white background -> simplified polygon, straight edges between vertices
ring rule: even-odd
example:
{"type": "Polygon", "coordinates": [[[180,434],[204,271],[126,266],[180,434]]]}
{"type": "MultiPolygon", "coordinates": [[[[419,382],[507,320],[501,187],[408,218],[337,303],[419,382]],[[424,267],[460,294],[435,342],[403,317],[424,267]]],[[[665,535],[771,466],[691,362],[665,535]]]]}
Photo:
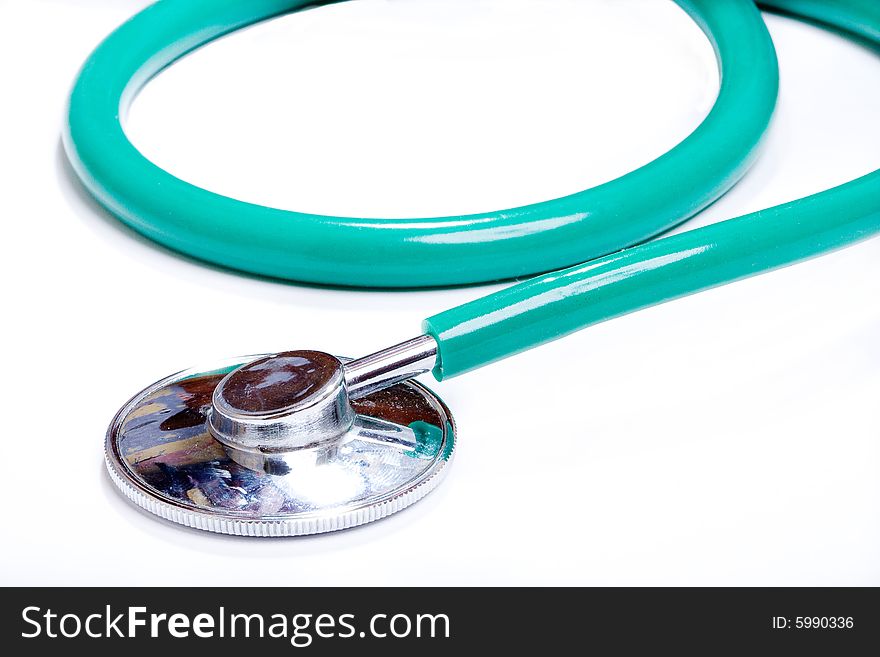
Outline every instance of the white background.
{"type": "MultiPolygon", "coordinates": [[[[105,34],[148,2],[141,0],[0,0],[0,215],[3,221],[3,470],[0,577],[2,584],[840,584],[880,584],[880,241],[874,240],[822,259],[628,316],[437,386],[456,414],[461,434],[457,459],[445,484],[420,504],[380,523],[332,535],[287,541],[220,537],[173,526],[136,510],[114,491],[102,464],[103,431],[117,408],[133,393],[169,372],[231,355],[300,347],[357,356],[416,334],[423,317],[501,286],[406,293],[339,291],[262,280],[204,266],[139,238],[95,206],[72,178],[59,145],[66,93],[82,61],[105,34]]],[[[709,43],[675,5],[656,0],[361,0],[277,19],[209,46],[164,73],[146,89],[129,116],[128,132],[144,153],[186,180],[244,199],[312,212],[386,216],[428,215],[502,208],[570,193],[624,173],[669,149],[698,123],[712,104],[718,80],[709,43]]],[[[771,15],[767,20],[780,53],[781,101],[760,161],[742,183],[685,229],[807,195],[871,171],[880,158],[880,66],[875,54],[816,28],[771,15]]]]}

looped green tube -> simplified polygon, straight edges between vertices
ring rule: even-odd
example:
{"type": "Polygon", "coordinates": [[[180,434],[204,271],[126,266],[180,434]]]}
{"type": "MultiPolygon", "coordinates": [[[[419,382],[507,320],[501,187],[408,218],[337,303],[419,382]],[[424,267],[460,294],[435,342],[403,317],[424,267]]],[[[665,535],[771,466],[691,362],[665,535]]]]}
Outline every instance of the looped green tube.
{"type": "Polygon", "coordinates": [[[598,187],[552,201],[497,212],[440,218],[380,219],[319,216],[257,206],[200,189],[169,174],[143,157],[127,139],[120,121],[134,97],[152,76],[191,50],[230,31],[310,3],[299,0],[161,0],[140,13],[106,39],[87,61],[71,94],[66,148],[73,166],[93,195],[114,214],[147,237],[191,256],[252,273],[312,283],[370,287],[414,287],[477,283],[525,276],[579,263],[642,241],[676,225],[717,199],[742,176],[772,115],[777,91],[777,67],[772,43],[756,8],[741,0],[688,0],[680,3],[702,26],[718,50],[722,82],[715,107],[696,131],[670,152],[636,171],[598,187]]]}
{"type": "MultiPolygon", "coordinates": [[[[242,202],[201,189],[172,176],[144,158],[127,139],[120,121],[137,92],[157,72],[191,50],[235,29],[314,3],[301,0],[163,0],[141,12],[104,41],[85,64],[71,94],[65,148],[75,170],[91,193],[116,216],[149,238],[195,257],[248,272],[306,282],[364,287],[415,287],[475,283],[523,276],[583,263],[432,317],[424,324],[439,346],[437,378],[455,375],[610,317],[817,254],[877,232],[878,179],[876,173],[821,196],[607,256],[652,237],[694,215],[727,191],[744,173],[771,118],[776,99],[778,75],[772,42],[756,8],[748,0],[678,0],[714,44],[722,82],[716,103],[704,122],[683,142],[653,162],[616,180],[557,200],[496,212],[441,218],[403,219],[343,218],[291,212],[242,202]]],[[[776,0],[773,5],[876,39],[878,4],[869,0],[845,0],[824,5],[813,0],[776,0]]]]}

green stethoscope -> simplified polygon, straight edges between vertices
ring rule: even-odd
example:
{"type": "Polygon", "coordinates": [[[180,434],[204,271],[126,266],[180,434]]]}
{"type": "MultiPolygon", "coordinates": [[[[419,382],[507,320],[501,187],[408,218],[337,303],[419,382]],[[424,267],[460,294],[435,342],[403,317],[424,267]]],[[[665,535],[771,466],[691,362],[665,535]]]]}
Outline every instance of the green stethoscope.
{"type": "MultiPolygon", "coordinates": [[[[721,82],[717,101],[703,123],[675,148],[641,168],[608,183],[555,200],[495,212],[439,218],[389,219],[330,217],[275,209],[234,200],[188,184],[151,163],[129,142],[119,121],[137,93],[156,73],[190,51],[226,33],[279,14],[322,3],[291,0],[162,0],[143,11],[107,38],[86,62],[72,92],[65,147],[76,172],[94,196],[125,223],[161,244],[200,259],[255,274],[319,284],[384,288],[446,286],[534,276],[506,289],[426,319],[421,337],[352,362],[315,351],[294,351],[226,362],[173,375],[140,392],[118,413],[107,435],[107,462],[113,480],[133,502],[161,516],[194,527],[235,534],[290,535],[331,531],[375,520],[412,504],[436,486],[454,453],[455,427],[446,405],[411,377],[431,369],[438,380],[452,377],[607,319],[842,248],[880,232],[880,171],[799,200],[670,237],[645,241],[697,214],[730,189],[749,167],[774,110],[779,82],[774,47],[756,6],[748,0],[676,0],[701,28],[716,50],[721,82]]],[[[880,3],[875,0],[770,0],[760,4],[826,25],[873,44],[880,44],[880,3]]]]}

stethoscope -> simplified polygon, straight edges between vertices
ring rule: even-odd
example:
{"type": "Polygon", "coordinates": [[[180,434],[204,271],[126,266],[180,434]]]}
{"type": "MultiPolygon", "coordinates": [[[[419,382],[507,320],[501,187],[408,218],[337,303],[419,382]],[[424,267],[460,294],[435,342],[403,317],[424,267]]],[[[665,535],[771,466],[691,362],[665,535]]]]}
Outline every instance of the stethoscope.
{"type": "MultiPolygon", "coordinates": [[[[676,0],[712,41],[722,84],[713,110],[692,134],[666,154],[621,178],[560,199],[497,212],[431,219],[363,219],[311,215],[253,205],[197,188],[167,173],[143,157],[128,140],[119,121],[139,89],[160,70],[193,49],[231,31],[317,2],[296,0],[160,0],[108,36],[87,61],[72,91],[65,147],[75,170],[91,193],[115,215],[148,238],[196,258],[252,273],[318,284],[390,288],[444,286],[532,276],[504,290],[426,319],[421,336],[354,361],[315,351],[294,351],[226,361],[172,375],[139,392],[117,413],[106,435],[106,461],[112,480],[133,503],[168,520],[206,530],[240,535],[285,536],[326,532],[370,522],[412,505],[439,484],[455,452],[456,428],[450,412],[437,395],[412,378],[429,370],[441,381],[607,319],[831,251],[880,233],[880,171],[806,198],[663,239],[645,241],[695,215],[730,189],[746,171],[773,114],[779,78],[773,44],[755,5],[748,0],[676,0]]],[[[880,43],[880,4],[874,0],[771,0],[762,4],[832,27],[874,44],[880,43]]]]}

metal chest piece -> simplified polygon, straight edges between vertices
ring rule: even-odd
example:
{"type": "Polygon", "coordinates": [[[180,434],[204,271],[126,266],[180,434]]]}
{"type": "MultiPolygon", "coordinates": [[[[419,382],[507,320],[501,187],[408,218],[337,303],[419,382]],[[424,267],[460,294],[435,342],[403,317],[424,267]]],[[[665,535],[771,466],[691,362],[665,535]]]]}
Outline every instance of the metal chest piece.
{"type": "Polygon", "coordinates": [[[455,450],[454,422],[447,408],[435,394],[410,378],[431,368],[437,352],[433,338],[424,336],[373,355],[348,363],[320,351],[294,351],[232,361],[172,375],[141,391],[120,410],[106,433],[106,463],[114,484],[135,504],[163,518],[187,526],[220,533],[256,536],[297,536],[339,530],[374,521],[401,510],[421,499],[438,485],[455,450]]]}

